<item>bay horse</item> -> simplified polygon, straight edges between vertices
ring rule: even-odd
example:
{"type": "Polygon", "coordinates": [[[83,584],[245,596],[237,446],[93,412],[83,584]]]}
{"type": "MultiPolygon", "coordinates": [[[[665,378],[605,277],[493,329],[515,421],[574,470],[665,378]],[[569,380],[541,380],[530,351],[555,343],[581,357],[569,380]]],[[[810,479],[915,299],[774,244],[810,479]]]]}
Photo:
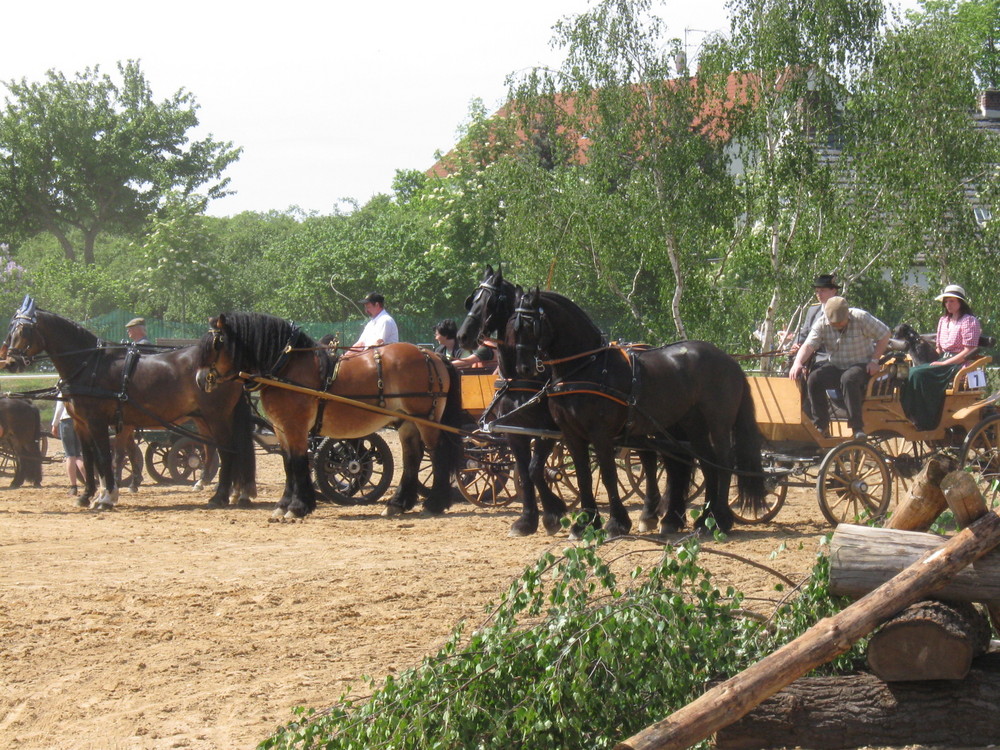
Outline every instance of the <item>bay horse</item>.
{"type": "Polygon", "coordinates": [[[241,378],[241,373],[279,379],[305,392],[259,382],[261,405],[278,438],[283,453],[286,478],[283,494],[272,515],[273,520],[300,519],[316,509],[316,495],[309,473],[308,442],[311,433],[345,440],[362,437],[390,424],[397,427],[403,454],[403,468],[400,483],[382,513],[389,517],[414,508],[418,496],[420,464],[425,443],[432,451],[433,483],[423,507],[432,514],[442,513],[451,505],[451,483],[462,455],[462,443],[456,433],[440,429],[436,424],[457,429],[462,423],[460,382],[453,367],[437,355],[408,343],[394,343],[335,359],[300,328],[281,318],[261,313],[233,312],[210,318],[210,327],[200,343],[199,385],[207,391],[241,378]],[[308,391],[325,393],[392,411],[391,415],[334,400],[326,400],[308,391]]]}
{"type": "MultiPolygon", "coordinates": [[[[732,530],[734,518],[727,500],[733,471],[738,470],[738,490],[745,503],[763,504],[766,494],[760,451],[761,440],[748,381],[737,361],[709,342],[689,340],[630,354],[607,344],[599,329],[580,307],[561,294],[536,291],[523,295],[511,321],[516,344],[516,367],[519,374],[529,373],[542,364],[552,366],[553,378],[547,389],[549,409],[578,468],[588,466],[588,448],[593,446],[610,504],[607,532],[612,536],[627,534],[632,525],[619,495],[614,458],[617,443],[654,441],[677,447],[675,428],[679,428],[688,441],[705,477],[706,507],[695,526],[704,527],[710,517],[723,533],[732,530]]],[[[574,524],[572,535],[579,538],[586,524],[601,526],[590,475],[585,470],[578,475],[583,517],[574,524]]],[[[660,520],[661,534],[684,528],[686,493],[671,493],[667,512],[660,520]]]]}
{"type": "Polygon", "coordinates": [[[206,437],[218,444],[222,457],[218,487],[208,503],[211,508],[227,505],[232,490],[244,505],[255,492],[255,461],[251,431],[250,406],[241,385],[233,382],[210,396],[201,390],[195,380],[200,351],[196,345],[156,354],[143,354],[133,347],[110,346],[79,324],[38,308],[28,296],[13,319],[0,353],[0,359],[10,371],[23,371],[39,353],[47,352],[62,380],[61,391],[70,400],[75,427],[81,443],[86,475],[86,489],[76,503],[81,507],[112,509],[119,498],[108,431],[114,426],[121,436],[136,427],[162,428],[194,416],[206,426],[206,437]]]}
{"type": "Polygon", "coordinates": [[[41,433],[41,421],[39,409],[28,399],[3,397],[0,401],[0,439],[17,458],[16,466],[11,487],[20,487],[26,482],[35,487],[40,487],[42,479],[42,457],[39,445],[41,433]]]}

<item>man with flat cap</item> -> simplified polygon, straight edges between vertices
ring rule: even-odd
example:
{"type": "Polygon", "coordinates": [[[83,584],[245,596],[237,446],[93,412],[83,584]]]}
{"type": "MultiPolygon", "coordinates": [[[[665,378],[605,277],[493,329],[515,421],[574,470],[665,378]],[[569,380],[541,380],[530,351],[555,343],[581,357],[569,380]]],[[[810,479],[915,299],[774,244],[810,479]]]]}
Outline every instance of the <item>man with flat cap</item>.
{"type": "Polygon", "coordinates": [[[361,300],[365,311],[369,318],[359,338],[351,348],[354,352],[399,341],[398,329],[395,321],[385,309],[385,301],[383,295],[376,293],[370,293],[361,300]]]}
{"type": "Polygon", "coordinates": [[[126,331],[129,338],[139,347],[141,351],[153,351],[153,342],[148,338],[145,319],[140,316],[129,321],[126,325],[126,331]]]}
{"type": "Polygon", "coordinates": [[[839,388],[844,397],[848,415],[848,422],[855,439],[865,439],[862,408],[864,389],[869,377],[878,372],[879,362],[887,347],[891,333],[889,327],[866,311],[850,307],[843,297],[833,296],[824,303],[823,315],[817,319],[797,354],[789,373],[790,379],[797,380],[805,373],[805,364],[815,351],[822,346],[829,354],[828,361],[808,373],[807,386],[814,424],[822,435],[828,436],[830,418],[826,390],[839,388]]]}

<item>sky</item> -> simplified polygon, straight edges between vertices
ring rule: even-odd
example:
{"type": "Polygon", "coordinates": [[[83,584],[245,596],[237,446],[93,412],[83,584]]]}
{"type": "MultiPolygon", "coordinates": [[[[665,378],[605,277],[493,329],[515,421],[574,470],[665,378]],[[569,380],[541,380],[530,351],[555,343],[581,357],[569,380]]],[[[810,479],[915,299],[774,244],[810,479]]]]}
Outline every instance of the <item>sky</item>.
{"type": "MultiPolygon", "coordinates": [[[[286,0],[273,3],[252,3],[223,0],[163,0],[159,2],[54,0],[8,3],[4,10],[5,36],[0,48],[0,80],[41,81],[50,68],[69,75],[97,65],[117,79],[116,62],[137,58],[157,101],[183,88],[196,96],[201,124],[193,134],[197,139],[208,135],[244,148],[240,160],[225,171],[236,194],[213,202],[208,213],[219,216],[296,207],[308,213],[330,214],[348,198],[363,204],[375,193],[389,193],[396,169],[427,170],[435,161],[435,152],[450,150],[476,98],[493,112],[504,102],[506,76],[540,65],[557,66],[561,58],[551,48],[552,26],[561,18],[585,11],[593,0],[425,0],[421,2],[363,2],[286,0]]],[[[654,0],[671,36],[685,40],[692,60],[707,32],[729,30],[724,0],[654,0]]]]}

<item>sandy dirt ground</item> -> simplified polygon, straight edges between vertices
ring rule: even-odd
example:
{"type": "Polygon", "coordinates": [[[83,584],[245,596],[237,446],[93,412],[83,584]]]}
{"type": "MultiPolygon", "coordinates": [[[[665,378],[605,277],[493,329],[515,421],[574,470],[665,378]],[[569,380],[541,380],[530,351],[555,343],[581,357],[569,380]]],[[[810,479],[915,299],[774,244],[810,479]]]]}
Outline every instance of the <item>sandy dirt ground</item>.
{"type": "MultiPolygon", "coordinates": [[[[547,550],[559,551],[567,545],[565,537],[507,538],[515,510],[458,505],[442,518],[414,513],[390,520],[379,517],[381,505],[347,507],[324,504],[304,523],[276,524],[267,522],[284,480],[278,457],[260,456],[260,495],[253,509],[209,510],[204,505],[208,495],[187,487],[145,484],[137,494],[123,494],[117,511],[79,511],[68,496],[61,463],[48,464],[42,489],[0,490],[0,746],[26,748],[250,748],[291,719],[293,706],[326,707],[352,686],[363,693],[362,675],[381,677],[414,665],[442,645],[459,619],[478,624],[512,579],[547,550]]],[[[829,532],[810,490],[794,490],[773,523],[740,529],[727,543],[705,545],[752,558],[798,581],[810,572],[821,536],[829,532]]],[[[730,584],[754,596],[777,599],[772,575],[737,561],[705,556],[720,588],[730,584]]],[[[623,539],[620,543],[657,555],[650,541],[623,539]]]]}

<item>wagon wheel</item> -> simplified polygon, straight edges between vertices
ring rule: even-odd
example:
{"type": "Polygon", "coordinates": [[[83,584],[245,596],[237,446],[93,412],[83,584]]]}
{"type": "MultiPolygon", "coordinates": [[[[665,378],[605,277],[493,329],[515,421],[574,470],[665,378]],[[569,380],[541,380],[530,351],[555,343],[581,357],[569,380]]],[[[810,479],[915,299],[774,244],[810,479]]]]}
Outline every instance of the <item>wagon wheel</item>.
{"type": "Polygon", "coordinates": [[[1000,415],[992,415],[981,421],[969,432],[962,446],[960,457],[961,468],[971,471],[990,509],[995,509],[1000,503],[1000,415]]]}
{"type": "Polygon", "coordinates": [[[8,441],[5,439],[0,441],[0,479],[7,479],[12,480],[18,471],[20,461],[19,458],[8,441]]]}
{"type": "Polygon", "coordinates": [[[177,484],[193,484],[205,467],[206,457],[207,452],[204,444],[191,438],[181,438],[172,445],[168,452],[166,462],[172,481],[177,484]]]}
{"type": "MultiPolygon", "coordinates": [[[[637,451],[622,448],[623,453],[619,453],[620,460],[624,459],[631,488],[631,494],[636,494],[642,499],[645,495],[645,473],[637,451]]],[[[691,487],[687,498],[689,502],[697,498],[704,490],[704,477],[699,467],[695,466],[691,487]]],[[[667,488],[666,470],[663,464],[659,461],[657,471],[657,481],[660,487],[662,495],[666,496],[667,488]]]]}
{"type": "Polygon", "coordinates": [[[314,480],[322,495],[328,500],[341,505],[365,504],[375,502],[381,498],[391,483],[394,469],[394,459],[387,443],[380,435],[374,433],[363,438],[344,440],[324,438],[312,457],[312,465],[314,480]]]}
{"type": "Polygon", "coordinates": [[[145,452],[145,466],[150,475],[159,483],[164,484],[168,484],[172,482],[168,466],[168,456],[171,446],[170,442],[158,441],[150,442],[145,452]]]}
{"type": "Polygon", "coordinates": [[[579,501],[579,486],[576,468],[568,451],[562,442],[556,442],[546,461],[545,468],[545,478],[550,490],[565,503],[568,509],[575,508],[579,501]]]}
{"type": "Polygon", "coordinates": [[[850,441],[834,447],[824,458],[820,466],[817,487],[819,504],[825,518],[834,526],[842,522],[852,522],[856,519],[883,515],[888,508],[892,489],[892,477],[886,457],[876,448],[866,442],[850,441]]]}
{"type": "Polygon", "coordinates": [[[913,479],[920,471],[926,459],[931,453],[926,443],[922,441],[913,441],[894,432],[888,431],[874,432],[870,437],[870,442],[874,445],[886,456],[893,475],[895,490],[894,494],[898,503],[901,494],[908,491],[913,479]]]}
{"type": "Polygon", "coordinates": [[[750,524],[757,524],[769,522],[774,518],[783,506],[786,499],[788,487],[786,474],[782,470],[781,463],[765,457],[764,464],[764,470],[767,474],[765,481],[765,486],[767,490],[762,506],[756,506],[752,503],[740,497],[738,493],[733,495],[729,504],[734,516],[739,523],[750,524]]]}
{"type": "Polygon", "coordinates": [[[458,473],[458,489],[469,502],[481,507],[505,507],[519,497],[520,487],[513,455],[506,441],[466,438],[464,442],[465,450],[462,465],[458,473]]]}

